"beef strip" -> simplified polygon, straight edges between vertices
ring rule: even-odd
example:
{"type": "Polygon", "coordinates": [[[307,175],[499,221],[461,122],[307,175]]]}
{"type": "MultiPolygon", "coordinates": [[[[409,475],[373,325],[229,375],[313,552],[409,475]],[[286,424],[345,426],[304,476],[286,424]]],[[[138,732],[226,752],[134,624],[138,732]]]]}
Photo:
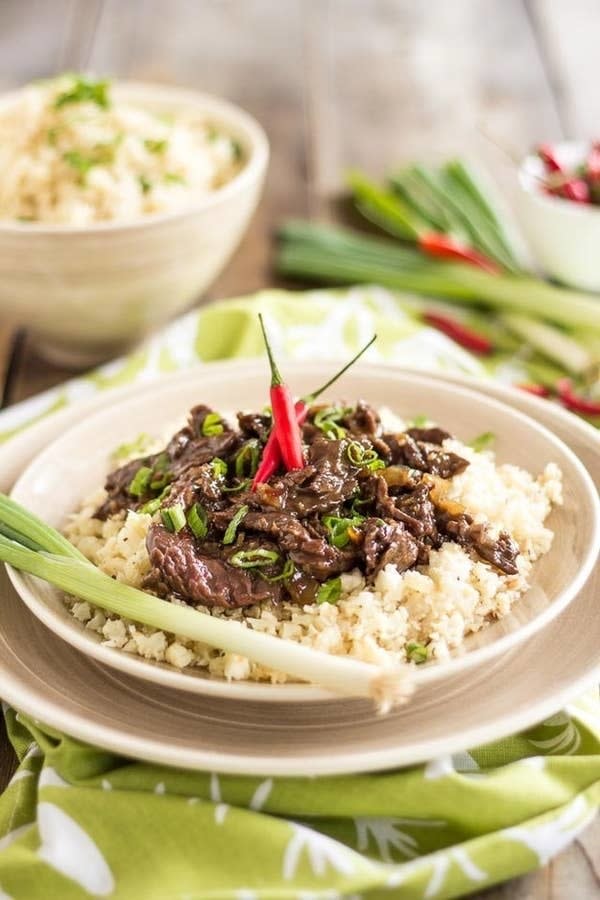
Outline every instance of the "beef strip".
{"type": "Polygon", "coordinates": [[[433,427],[412,427],[407,429],[406,433],[416,441],[441,446],[445,440],[451,438],[451,434],[443,429],[431,426],[433,427]]]}
{"type": "Polygon", "coordinates": [[[408,433],[394,434],[386,433],[381,437],[389,449],[387,460],[392,465],[405,465],[415,469],[447,479],[465,470],[469,464],[467,460],[452,452],[431,444],[427,444],[416,440],[408,433]]]}
{"type": "Polygon", "coordinates": [[[215,556],[209,555],[210,546],[200,546],[186,530],[173,534],[160,525],[153,524],[148,533],[146,543],[153,569],[145,582],[162,597],[172,593],[192,603],[231,609],[261,603],[268,600],[279,601],[282,587],[279,582],[270,583],[248,570],[240,569],[228,564],[226,560],[217,555],[219,548],[214,548],[215,556]]]}
{"type": "Polygon", "coordinates": [[[497,537],[493,536],[485,525],[478,523],[474,523],[472,517],[466,514],[452,517],[444,513],[438,513],[437,518],[438,527],[442,534],[463,546],[472,548],[481,557],[506,574],[518,574],[518,568],[516,563],[519,552],[518,546],[506,531],[501,531],[497,537]]]}
{"type": "Polygon", "coordinates": [[[358,558],[356,552],[351,548],[342,550],[332,546],[323,537],[313,533],[292,514],[283,512],[249,512],[243,520],[244,529],[251,532],[258,532],[269,535],[283,552],[304,572],[321,581],[350,570],[357,564],[358,558]]]}
{"type": "Polygon", "coordinates": [[[336,510],[340,504],[357,494],[358,490],[357,469],[350,464],[346,455],[347,441],[335,441],[320,437],[311,444],[308,450],[307,465],[302,469],[292,471],[272,482],[275,491],[279,497],[279,504],[281,508],[300,517],[304,517],[313,513],[325,514],[336,510]]]}
{"type": "Polygon", "coordinates": [[[353,436],[365,436],[372,439],[381,433],[381,422],[378,412],[364,401],[360,400],[356,405],[351,412],[341,419],[341,423],[353,436]]]}
{"type": "Polygon", "coordinates": [[[245,438],[256,438],[264,444],[268,439],[272,424],[272,420],[269,415],[249,412],[238,412],[237,417],[240,430],[245,438]]]}
{"type": "Polygon", "coordinates": [[[193,483],[196,477],[203,477],[199,467],[217,457],[226,457],[236,450],[240,443],[239,434],[224,423],[222,434],[207,436],[202,435],[202,426],[205,418],[211,411],[208,406],[200,405],[191,409],[187,424],[172,437],[164,452],[131,461],[109,474],[105,486],[107,497],[95,512],[95,518],[104,519],[124,509],[136,509],[150,498],[156,496],[156,492],[135,498],[129,493],[128,488],[137,471],[143,466],[153,467],[163,455],[167,463],[164,468],[171,485],[168,497],[177,503],[184,499],[187,506],[193,501],[193,483]]]}
{"type": "Polygon", "coordinates": [[[366,574],[374,576],[388,564],[394,565],[399,572],[403,572],[415,565],[419,556],[419,544],[400,522],[385,522],[379,519],[369,518],[364,524],[364,539],[362,547],[366,574]]]}

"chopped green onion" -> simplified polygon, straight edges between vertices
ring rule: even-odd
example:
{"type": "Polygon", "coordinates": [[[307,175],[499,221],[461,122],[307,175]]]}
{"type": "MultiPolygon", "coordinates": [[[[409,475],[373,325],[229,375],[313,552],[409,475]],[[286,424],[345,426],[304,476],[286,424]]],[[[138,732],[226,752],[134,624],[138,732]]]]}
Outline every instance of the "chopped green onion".
{"type": "Polygon", "coordinates": [[[208,530],[208,517],[206,511],[202,505],[196,502],[188,511],[187,516],[187,523],[195,537],[199,539],[202,539],[206,537],[208,530]]]}
{"type": "Polygon", "coordinates": [[[120,444],[111,455],[112,460],[117,461],[127,459],[130,457],[140,456],[144,454],[152,443],[153,439],[149,434],[141,432],[132,442],[120,444]]]}
{"type": "Polygon", "coordinates": [[[163,181],[168,184],[178,184],[182,185],[186,183],[185,179],[182,175],[175,173],[165,173],[163,181]]]}
{"type": "Polygon", "coordinates": [[[59,94],[54,101],[54,108],[59,109],[66,105],[73,103],[90,102],[95,104],[101,108],[108,109],[110,105],[110,101],[108,93],[109,87],[109,80],[103,80],[95,81],[86,79],[82,77],[75,77],[71,88],[59,94]]]}
{"type": "Polygon", "coordinates": [[[339,420],[352,410],[348,407],[344,408],[338,407],[327,407],[318,411],[313,418],[313,424],[326,435],[329,439],[336,440],[342,439],[346,434],[346,429],[339,424],[339,420]]]}
{"type": "Polygon", "coordinates": [[[260,447],[259,442],[255,439],[249,439],[242,447],[235,457],[235,472],[237,476],[241,478],[246,476],[252,478],[257,470],[260,458],[260,447]]]}
{"type": "Polygon", "coordinates": [[[234,541],[237,531],[239,525],[250,509],[247,505],[243,505],[237,511],[230,521],[225,532],[223,539],[223,544],[230,544],[234,541]]]}
{"type": "Polygon", "coordinates": [[[287,559],[282,570],[278,575],[273,576],[269,576],[260,570],[259,574],[262,579],[270,583],[276,583],[276,582],[289,579],[294,573],[295,569],[295,565],[291,559],[287,559]]]}
{"type": "Polygon", "coordinates": [[[338,601],[341,595],[341,578],[337,576],[326,581],[320,585],[316,597],[317,604],[327,603],[334,604],[338,601]]]}
{"type": "Polygon", "coordinates": [[[162,495],[147,502],[141,507],[140,506],[139,512],[143,514],[154,515],[160,508],[162,500],[162,495]]]}
{"type": "Polygon", "coordinates": [[[355,515],[351,518],[347,518],[334,516],[323,516],[322,522],[328,532],[328,541],[331,545],[341,549],[345,547],[350,541],[349,529],[357,526],[364,522],[364,516],[359,515],[355,515]]]}
{"type": "Polygon", "coordinates": [[[384,461],[379,458],[375,450],[371,448],[367,448],[358,441],[350,441],[347,446],[346,453],[348,459],[352,465],[372,471],[386,467],[384,461]]]}
{"type": "Polygon", "coordinates": [[[409,424],[412,427],[423,427],[427,425],[429,421],[428,417],[424,414],[420,414],[413,417],[409,424]]]}
{"type": "Polygon", "coordinates": [[[143,195],[149,193],[152,188],[152,184],[149,178],[143,174],[138,175],[138,181],[143,195]]]}
{"type": "Polygon", "coordinates": [[[251,483],[251,479],[245,478],[230,486],[223,486],[221,489],[223,493],[237,493],[242,491],[246,489],[251,483]]]}
{"type": "Polygon", "coordinates": [[[492,432],[485,432],[473,438],[468,444],[474,451],[481,452],[491,447],[495,443],[496,435],[492,432]]]}
{"type": "Polygon", "coordinates": [[[214,457],[210,464],[213,470],[213,477],[217,478],[226,477],[228,470],[228,466],[226,462],[222,459],[218,457],[214,457]]]}
{"type": "Polygon", "coordinates": [[[426,646],[420,643],[415,642],[411,642],[406,645],[406,652],[409,659],[418,664],[420,664],[426,661],[428,657],[428,651],[426,646]]]}
{"type": "Polygon", "coordinates": [[[207,414],[202,424],[201,430],[202,436],[215,436],[223,433],[224,429],[221,417],[218,413],[212,412],[207,414]]]}
{"type": "Polygon", "coordinates": [[[89,157],[85,156],[75,149],[71,151],[66,151],[62,157],[65,162],[78,172],[79,176],[79,180],[83,185],[88,172],[94,166],[94,161],[89,157]]]}
{"type": "Polygon", "coordinates": [[[239,551],[235,553],[229,558],[228,562],[237,567],[246,569],[263,567],[271,565],[279,560],[280,556],[279,552],[259,548],[246,551],[239,551]]]}
{"type": "Polygon", "coordinates": [[[162,490],[172,479],[172,475],[167,469],[170,463],[170,457],[166,452],[162,452],[153,463],[151,480],[150,481],[150,488],[153,490],[162,490]]]}
{"type": "Polygon", "coordinates": [[[152,471],[150,467],[143,465],[138,469],[128,487],[128,493],[136,497],[142,496],[148,488],[152,471]]]}
{"type": "Polygon", "coordinates": [[[184,507],[180,504],[177,504],[173,506],[161,509],[161,518],[164,526],[169,532],[178,533],[186,524],[186,519],[184,507]]]}
{"type": "Polygon", "coordinates": [[[144,145],[148,151],[148,152],[159,155],[164,153],[167,149],[168,143],[167,139],[144,139],[144,145]]]}

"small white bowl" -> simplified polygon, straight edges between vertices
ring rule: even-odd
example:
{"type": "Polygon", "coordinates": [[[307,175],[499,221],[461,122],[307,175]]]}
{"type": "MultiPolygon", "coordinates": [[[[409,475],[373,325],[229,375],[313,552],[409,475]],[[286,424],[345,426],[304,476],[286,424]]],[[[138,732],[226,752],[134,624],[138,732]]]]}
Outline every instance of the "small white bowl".
{"type": "MultiPolygon", "coordinates": [[[[241,143],[246,163],[233,180],[182,211],[151,216],[126,223],[100,223],[88,227],[0,221],[0,317],[28,328],[45,355],[66,365],[89,365],[119,353],[190,305],[218,275],[237,245],[258,202],[268,162],[268,141],[260,125],[243,110],[219,98],[184,89],[133,83],[116,83],[114,97],[157,112],[196,111],[241,143]]],[[[15,93],[0,98],[0,111],[15,101],[15,93]]]]}
{"type": "MultiPolygon", "coordinates": [[[[534,154],[526,156],[518,172],[519,188],[517,199],[520,224],[536,260],[547,274],[559,281],[577,288],[600,292],[600,207],[576,203],[544,193],[542,187],[545,170],[543,162],[534,154]]],[[[590,144],[583,142],[562,142],[553,145],[558,161],[570,170],[585,159],[590,144]]]]}

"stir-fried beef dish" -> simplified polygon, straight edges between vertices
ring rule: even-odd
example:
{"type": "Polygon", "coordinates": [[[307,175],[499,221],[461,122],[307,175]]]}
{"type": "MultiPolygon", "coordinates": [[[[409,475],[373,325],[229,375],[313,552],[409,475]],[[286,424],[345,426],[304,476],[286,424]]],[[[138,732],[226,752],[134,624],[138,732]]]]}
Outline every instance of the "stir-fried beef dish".
{"type": "Polygon", "coordinates": [[[239,413],[235,429],[204,404],[192,408],[186,426],[176,433],[161,452],[130,461],[107,476],[106,499],[94,515],[102,520],[127,508],[155,515],[146,543],[152,566],[146,585],[160,596],[175,596],[194,604],[232,608],[285,599],[304,604],[329,599],[339,587],[339,575],[358,567],[371,582],[388,563],[401,572],[427,563],[431,551],[449,540],[469,549],[505,574],[516,574],[518,547],[507,532],[496,532],[472,519],[461,505],[447,497],[448,479],[468,468],[468,461],[444,447],[451,434],[437,427],[412,427],[401,433],[386,433],[376,410],[362,401],[352,406],[317,403],[311,406],[302,429],[304,468],[278,473],[253,488],[252,481],[271,430],[269,413],[239,413]]]}

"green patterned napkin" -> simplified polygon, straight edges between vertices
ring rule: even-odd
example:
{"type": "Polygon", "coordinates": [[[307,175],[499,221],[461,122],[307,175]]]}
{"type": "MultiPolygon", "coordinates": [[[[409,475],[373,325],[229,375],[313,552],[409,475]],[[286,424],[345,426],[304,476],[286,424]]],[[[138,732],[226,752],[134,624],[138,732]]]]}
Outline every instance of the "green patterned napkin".
{"type": "MultiPolygon", "coordinates": [[[[81,743],[7,709],[5,722],[21,764],[0,802],[0,900],[79,900],[90,897],[112,897],[118,900],[334,900],[338,898],[448,898],[461,896],[542,865],[569,843],[591,821],[600,805],[600,706],[596,692],[523,734],[404,770],[333,778],[255,778],[184,772],[123,759],[81,743]]],[[[255,312],[266,312],[275,343],[293,358],[346,357],[377,329],[380,338],[370,357],[420,368],[484,375],[479,363],[438,333],[422,327],[411,315],[411,301],[376,288],[292,294],[270,290],[249,298],[223,302],[185,316],[130,356],[0,414],[0,439],[6,439],[39,418],[105,388],[148,379],[207,360],[257,355],[262,349],[255,312]]]]}

